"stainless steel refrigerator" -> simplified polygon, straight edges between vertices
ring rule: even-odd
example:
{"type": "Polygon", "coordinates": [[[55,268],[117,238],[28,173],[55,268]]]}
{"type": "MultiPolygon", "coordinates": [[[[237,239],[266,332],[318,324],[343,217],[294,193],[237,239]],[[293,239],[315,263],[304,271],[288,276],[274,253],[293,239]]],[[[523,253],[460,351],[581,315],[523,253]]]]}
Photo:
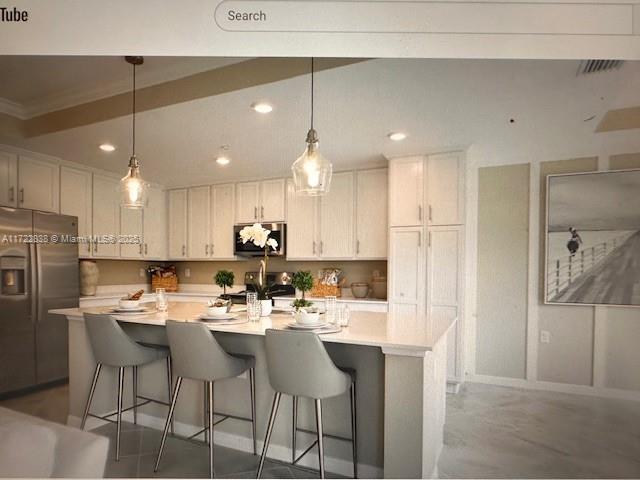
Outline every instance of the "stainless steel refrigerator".
{"type": "Polygon", "coordinates": [[[48,314],[49,309],[78,307],[79,299],[79,277],[77,244],[64,242],[77,235],[77,218],[31,210],[0,207],[0,395],[68,378],[68,330],[66,317],[48,314]]]}

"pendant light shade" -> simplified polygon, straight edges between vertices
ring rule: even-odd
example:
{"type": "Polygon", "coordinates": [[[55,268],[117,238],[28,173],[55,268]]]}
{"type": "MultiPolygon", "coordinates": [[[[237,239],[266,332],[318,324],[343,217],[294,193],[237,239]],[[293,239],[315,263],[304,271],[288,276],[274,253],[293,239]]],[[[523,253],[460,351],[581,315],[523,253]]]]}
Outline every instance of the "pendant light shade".
{"type": "Polygon", "coordinates": [[[314,85],[314,60],[312,57],[311,62],[311,127],[307,134],[306,141],[307,145],[303,153],[292,165],[293,180],[296,194],[310,196],[320,196],[329,193],[332,175],[332,165],[320,152],[318,147],[319,143],[317,133],[313,127],[314,85]]]}
{"type": "Polygon", "coordinates": [[[132,153],[129,162],[127,175],[120,180],[120,192],[121,206],[125,208],[136,209],[141,209],[145,207],[147,199],[148,185],[141,177],[139,164],[136,155],[135,145],[136,109],[136,66],[143,63],[143,57],[125,57],[126,61],[133,66],[133,90],[132,121],[132,153]]]}

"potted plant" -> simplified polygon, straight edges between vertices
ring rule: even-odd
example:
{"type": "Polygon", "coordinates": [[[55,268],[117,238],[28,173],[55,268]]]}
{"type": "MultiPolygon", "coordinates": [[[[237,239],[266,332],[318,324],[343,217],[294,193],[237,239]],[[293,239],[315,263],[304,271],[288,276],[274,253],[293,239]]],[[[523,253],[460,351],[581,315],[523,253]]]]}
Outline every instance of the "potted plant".
{"type": "Polygon", "coordinates": [[[317,308],[313,306],[313,302],[305,299],[305,293],[309,291],[313,288],[313,277],[310,271],[299,271],[294,274],[292,278],[292,285],[302,293],[302,298],[297,299],[292,302],[292,306],[294,309],[296,322],[304,324],[311,324],[319,322],[319,312],[317,308]]]}
{"type": "Polygon", "coordinates": [[[271,314],[273,305],[269,293],[269,289],[270,285],[267,284],[267,268],[269,247],[275,251],[278,247],[278,243],[276,239],[269,236],[271,231],[265,228],[259,223],[246,226],[238,233],[243,245],[249,241],[260,248],[264,249],[264,255],[260,262],[260,268],[257,281],[254,281],[254,287],[261,305],[261,316],[267,316],[271,314]]]}
{"type": "Polygon", "coordinates": [[[229,298],[226,292],[226,287],[232,287],[234,282],[235,277],[233,272],[228,270],[219,270],[214,277],[215,284],[223,289],[223,295],[220,296],[220,298],[225,299],[229,298]]]}

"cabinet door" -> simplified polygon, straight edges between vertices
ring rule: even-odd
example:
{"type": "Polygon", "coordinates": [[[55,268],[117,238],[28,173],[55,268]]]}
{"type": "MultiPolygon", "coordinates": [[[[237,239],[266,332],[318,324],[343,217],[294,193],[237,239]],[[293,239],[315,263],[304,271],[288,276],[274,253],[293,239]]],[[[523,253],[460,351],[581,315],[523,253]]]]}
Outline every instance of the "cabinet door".
{"type": "Polygon", "coordinates": [[[57,213],[59,209],[59,166],[55,163],[20,155],[18,165],[18,206],[22,208],[39,210],[57,213]]]}
{"type": "Polygon", "coordinates": [[[428,225],[454,225],[462,223],[463,213],[462,209],[463,201],[463,155],[458,152],[428,156],[426,177],[427,215],[428,225]]]}
{"type": "Polygon", "coordinates": [[[418,226],[423,225],[424,157],[419,156],[394,159],[390,161],[389,168],[389,223],[390,227],[407,226],[418,226]]]}
{"type": "Polygon", "coordinates": [[[422,311],[425,292],[424,288],[423,251],[423,229],[419,227],[407,227],[403,228],[390,228],[388,273],[389,281],[389,304],[410,304],[416,306],[416,312],[422,311]]]}
{"type": "Polygon", "coordinates": [[[354,172],[346,172],[333,175],[330,191],[327,195],[320,198],[320,254],[321,258],[333,259],[354,258],[354,172]]]}
{"type": "Polygon", "coordinates": [[[166,207],[166,194],[162,189],[155,187],[149,188],[148,204],[143,213],[143,227],[144,243],[143,254],[145,258],[154,259],[164,259],[166,255],[167,224],[166,219],[167,212],[166,207]]]}
{"type": "Polygon", "coordinates": [[[317,198],[309,196],[297,196],[295,190],[292,180],[287,180],[287,235],[286,254],[288,260],[313,260],[318,258],[319,250],[317,235],[317,198]]]}
{"type": "Polygon", "coordinates": [[[120,256],[123,258],[142,258],[143,254],[143,209],[134,209],[121,207],[120,218],[120,235],[122,236],[120,246],[120,256]],[[133,243],[137,239],[139,243],[133,243]]]}
{"type": "Polygon", "coordinates": [[[356,257],[364,259],[383,259],[387,257],[388,207],[387,197],[388,183],[388,169],[377,169],[357,172],[356,225],[356,257]]]}
{"type": "MultiPolygon", "coordinates": [[[[92,205],[93,201],[92,194],[92,173],[90,172],[63,166],[60,173],[60,214],[75,216],[78,218],[78,236],[87,238],[88,241],[92,233],[92,205]]],[[[78,243],[79,257],[90,257],[92,253],[92,246],[90,240],[87,243],[78,243]]]]}
{"type": "Polygon", "coordinates": [[[187,189],[169,190],[169,223],[168,227],[169,233],[169,255],[170,259],[187,258],[187,189]]]}
{"type": "Polygon", "coordinates": [[[93,236],[100,241],[93,242],[93,255],[99,257],[119,257],[119,247],[117,243],[109,241],[108,237],[116,238],[119,234],[120,220],[120,215],[119,180],[97,174],[93,174],[93,198],[92,202],[93,214],[92,216],[93,236]],[[99,240],[101,236],[103,240],[99,240]]]}
{"type": "Polygon", "coordinates": [[[18,195],[17,186],[17,155],[2,151],[0,151],[0,205],[3,206],[16,207],[18,195]]]}
{"type": "Polygon", "coordinates": [[[219,259],[234,259],[234,232],[233,232],[235,213],[234,209],[235,197],[235,188],[233,184],[227,184],[225,185],[215,185],[211,187],[211,216],[212,220],[211,241],[210,253],[212,258],[219,259]]]}
{"type": "Polygon", "coordinates": [[[261,222],[283,222],[285,219],[285,179],[276,179],[261,182],[261,198],[259,215],[261,222]]]}
{"type": "Polygon", "coordinates": [[[464,277],[462,272],[463,226],[439,226],[429,228],[427,235],[427,310],[431,316],[454,318],[458,318],[457,325],[448,333],[448,376],[452,379],[462,379],[463,367],[461,356],[465,350],[460,342],[462,335],[463,322],[461,308],[462,303],[461,282],[464,277]]]}
{"type": "Polygon", "coordinates": [[[210,240],[209,236],[210,230],[210,205],[209,186],[197,187],[188,189],[188,237],[188,258],[201,259],[209,257],[210,240]]]}
{"type": "Polygon", "coordinates": [[[236,223],[254,223],[259,221],[259,202],[260,182],[246,182],[236,184],[236,223]]]}

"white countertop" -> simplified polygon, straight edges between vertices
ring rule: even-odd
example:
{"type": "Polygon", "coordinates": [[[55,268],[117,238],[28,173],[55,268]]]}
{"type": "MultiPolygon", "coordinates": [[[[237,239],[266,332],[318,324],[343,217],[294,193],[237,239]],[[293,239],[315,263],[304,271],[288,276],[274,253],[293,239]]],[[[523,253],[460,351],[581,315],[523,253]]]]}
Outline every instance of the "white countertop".
{"type": "MultiPolygon", "coordinates": [[[[352,312],[350,325],[338,333],[320,335],[321,340],[329,342],[380,347],[383,353],[404,356],[424,356],[425,352],[430,351],[440,341],[455,322],[455,318],[442,317],[412,316],[390,313],[368,312],[352,312]]],[[[146,315],[113,315],[118,321],[148,325],[164,326],[167,319],[186,322],[201,321],[198,317],[204,312],[202,303],[186,302],[169,302],[169,312],[162,313],[158,312],[146,315]]],[[[226,326],[220,322],[206,322],[207,327],[213,331],[252,335],[264,335],[265,330],[270,328],[285,329],[287,323],[292,321],[292,316],[287,313],[275,313],[268,317],[263,317],[260,321],[226,326]]],[[[83,321],[83,313],[108,313],[111,307],[98,307],[61,309],[50,310],[50,313],[65,315],[69,320],[83,321]]],[[[241,318],[247,315],[242,312],[238,312],[241,318]]]]}

